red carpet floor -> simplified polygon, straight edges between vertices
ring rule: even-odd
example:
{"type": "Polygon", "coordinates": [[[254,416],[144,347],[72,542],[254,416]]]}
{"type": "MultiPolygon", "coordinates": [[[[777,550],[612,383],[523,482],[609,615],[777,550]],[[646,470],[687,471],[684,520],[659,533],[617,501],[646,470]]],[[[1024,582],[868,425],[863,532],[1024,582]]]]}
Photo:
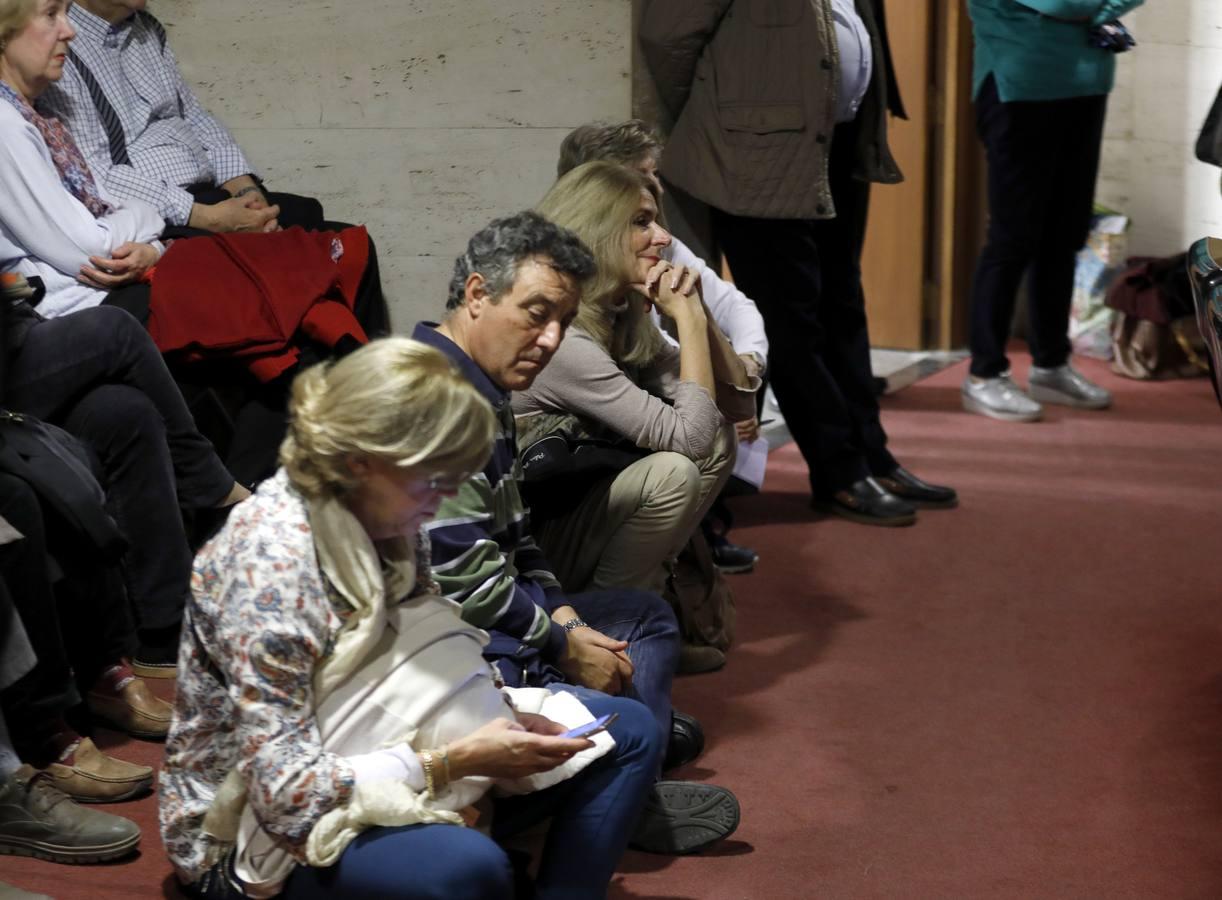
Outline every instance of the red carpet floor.
{"type": "MultiPolygon", "coordinates": [[[[701,718],[709,734],[709,750],[684,775],[730,785],[741,799],[744,823],[736,836],[712,854],[679,860],[629,853],[612,889],[613,898],[1222,898],[1222,416],[1205,381],[1143,384],[1111,378],[1100,365],[1082,367],[1118,392],[1116,406],[1103,414],[1053,410],[1043,424],[1011,426],[959,412],[960,365],[885,400],[885,419],[895,452],[917,474],[958,487],[963,501],[956,511],[925,511],[914,529],[882,529],[813,518],[807,508],[805,468],[792,445],[773,454],[766,493],[739,503],[738,540],[761,550],[757,574],[736,577],[741,637],[724,672],[678,681],[676,703],[701,718]]],[[[156,835],[152,800],[115,807],[146,827],[143,855],[127,863],[85,869],[0,857],[0,879],[61,898],[162,897],[170,878],[156,835]]],[[[155,759],[156,744],[126,744],[127,756],[155,759]]]]}

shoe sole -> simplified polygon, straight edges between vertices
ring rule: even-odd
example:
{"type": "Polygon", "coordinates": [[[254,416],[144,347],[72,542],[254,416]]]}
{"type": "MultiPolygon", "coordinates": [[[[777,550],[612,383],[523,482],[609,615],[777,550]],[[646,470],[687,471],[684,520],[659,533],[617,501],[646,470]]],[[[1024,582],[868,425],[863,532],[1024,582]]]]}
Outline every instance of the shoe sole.
{"type": "Polygon", "coordinates": [[[156,679],[174,679],[177,675],[176,664],[171,665],[149,664],[131,660],[131,670],[137,677],[156,679]]]}
{"type": "Polygon", "coordinates": [[[744,574],[754,570],[755,562],[745,564],[725,564],[715,563],[716,567],[724,574],[744,574]]]}
{"type": "Polygon", "coordinates": [[[914,525],[918,518],[915,513],[903,516],[883,517],[872,516],[847,509],[835,503],[824,501],[816,501],[814,507],[818,512],[842,518],[859,524],[883,527],[904,527],[914,525]]]}
{"type": "Polygon", "coordinates": [[[707,849],[734,833],[740,823],[740,809],[736,798],[727,790],[710,786],[695,786],[682,782],[659,781],[655,784],[653,792],[642,813],[642,821],[649,823],[635,833],[629,846],[645,852],[670,855],[687,855],[707,849]],[[694,805],[686,806],[695,791],[708,791],[712,795],[694,805]]]}
{"type": "Polygon", "coordinates": [[[952,509],[958,507],[959,502],[957,497],[948,500],[936,501],[918,499],[893,491],[890,492],[907,503],[920,509],[952,509]]]}
{"type": "Polygon", "coordinates": [[[11,837],[0,838],[0,855],[8,855],[34,858],[61,864],[90,864],[111,861],[127,855],[136,849],[142,836],[138,833],[123,841],[111,844],[88,847],[67,847],[35,841],[24,841],[11,837]]]}
{"type": "Polygon", "coordinates": [[[1112,399],[1101,402],[1077,400],[1064,394],[1041,386],[1035,383],[1029,383],[1028,390],[1028,395],[1037,402],[1064,406],[1073,408],[1089,410],[1101,410],[1109,408],[1112,404],[1112,399]]]}
{"type": "Polygon", "coordinates": [[[1002,411],[986,405],[966,395],[961,395],[963,408],[969,412],[1002,421],[1022,423],[1038,422],[1042,419],[1042,411],[1027,414],[1002,411]]]}
{"type": "Polygon", "coordinates": [[[78,795],[65,790],[62,784],[56,783],[56,787],[75,802],[83,804],[100,804],[120,802],[139,797],[151,792],[153,783],[151,775],[146,781],[142,781],[136,784],[130,789],[118,795],[103,797],[97,797],[78,795]]]}

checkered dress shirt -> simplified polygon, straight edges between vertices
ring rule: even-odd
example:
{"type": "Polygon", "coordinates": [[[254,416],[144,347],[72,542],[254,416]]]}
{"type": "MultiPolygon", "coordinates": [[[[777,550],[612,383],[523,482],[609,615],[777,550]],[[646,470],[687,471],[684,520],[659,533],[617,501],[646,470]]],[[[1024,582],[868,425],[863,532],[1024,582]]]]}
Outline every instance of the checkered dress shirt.
{"type": "Polygon", "coordinates": [[[68,13],[79,33],[70,46],[74,58],[65,65],[62,79],[44,92],[37,105],[41,113],[58,117],[66,124],[97,178],[117,197],[138,199],[155,206],[169,224],[182,225],[188,221],[194,198],[183,188],[200,182],[215,185],[254,171],[228,131],[203,108],[181,76],[173,51],[164,41],[164,30],[150,14],[138,13],[114,25],[74,4],[68,13]],[[90,92],[91,79],[110,106],[101,113],[90,92]]]}

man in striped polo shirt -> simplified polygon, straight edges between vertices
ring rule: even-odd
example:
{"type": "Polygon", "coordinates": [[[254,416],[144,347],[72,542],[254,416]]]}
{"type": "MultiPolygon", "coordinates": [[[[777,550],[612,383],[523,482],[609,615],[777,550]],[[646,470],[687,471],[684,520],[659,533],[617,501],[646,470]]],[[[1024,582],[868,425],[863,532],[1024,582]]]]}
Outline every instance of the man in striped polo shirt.
{"type": "MultiPolygon", "coordinates": [[[[691,761],[703,746],[703,734],[694,719],[672,711],[669,691],[679,649],[679,631],[673,612],[659,595],[637,590],[605,590],[565,596],[530,533],[529,513],[519,491],[520,472],[510,391],[528,388],[553,355],[577,310],[582,284],[594,274],[594,259],[576,236],[530,211],[494,221],[474,236],[456,262],[443,323],[418,323],[412,336],[444,352],[492,405],[499,424],[490,462],[443,502],[429,528],[434,576],[448,597],[461,604],[463,619],[491,633],[485,655],[498,666],[509,685],[543,686],[561,684],[635,697],[650,708],[669,747],[663,769],[691,761]]],[[[695,852],[728,836],[738,825],[738,803],[730,792],[717,786],[660,780],[650,798],[632,844],[639,849],[670,853],[695,852]]]]}

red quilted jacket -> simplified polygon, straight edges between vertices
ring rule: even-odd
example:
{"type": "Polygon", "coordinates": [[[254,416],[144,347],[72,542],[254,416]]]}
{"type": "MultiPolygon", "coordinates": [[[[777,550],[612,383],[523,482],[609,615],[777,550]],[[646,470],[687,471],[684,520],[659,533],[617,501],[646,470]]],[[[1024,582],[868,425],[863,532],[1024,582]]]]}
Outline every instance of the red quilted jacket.
{"type": "Polygon", "coordinates": [[[152,280],[149,331],[161,351],[189,361],[240,358],[260,381],[271,381],[297,363],[298,350],[294,342],[302,336],[332,347],[347,334],[364,344],[369,340],[351,310],[368,258],[368,234],[362,225],[337,232],[308,232],[298,226],[280,232],[220,234],[174,241],[158,263],[152,280]]]}

